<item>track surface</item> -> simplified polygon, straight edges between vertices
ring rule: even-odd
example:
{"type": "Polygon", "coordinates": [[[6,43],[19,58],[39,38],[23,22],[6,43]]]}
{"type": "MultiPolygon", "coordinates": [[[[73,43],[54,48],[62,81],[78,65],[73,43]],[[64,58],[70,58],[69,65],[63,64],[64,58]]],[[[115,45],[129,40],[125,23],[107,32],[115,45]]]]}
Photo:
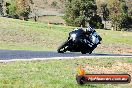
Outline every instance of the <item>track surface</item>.
{"type": "Polygon", "coordinates": [[[36,58],[42,59],[57,58],[65,58],[63,59],[68,58],[72,58],[85,57],[89,58],[94,57],[127,57],[132,58],[132,54],[99,54],[95,53],[91,54],[84,54],[78,53],[68,52],[63,54],[55,52],[56,51],[28,51],[14,50],[0,50],[0,61],[7,60],[5,61],[13,60],[11,59],[16,60],[20,60],[18,59],[25,60],[30,60],[36,58]]]}

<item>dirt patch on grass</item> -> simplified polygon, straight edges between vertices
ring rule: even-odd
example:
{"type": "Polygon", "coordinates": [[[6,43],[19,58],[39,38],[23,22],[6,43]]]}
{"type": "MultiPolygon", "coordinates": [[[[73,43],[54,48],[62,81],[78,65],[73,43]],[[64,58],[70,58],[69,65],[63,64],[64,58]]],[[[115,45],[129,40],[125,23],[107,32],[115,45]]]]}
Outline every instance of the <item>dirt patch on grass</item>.
{"type": "Polygon", "coordinates": [[[102,67],[98,66],[89,66],[89,65],[84,68],[90,72],[90,73],[99,74],[118,74],[116,73],[120,74],[118,73],[122,74],[125,73],[123,74],[127,73],[131,75],[132,75],[132,63],[128,63],[120,61],[116,61],[113,65],[112,63],[110,67],[110,65],[106,66],[100,66],[102,67]]]}
{"type": "MultiPolygon", "coordinates": [[[[90,66],[88,65],[85,67],[86,73],[95,74],[128,74],[132,76],[132,63],[128,63],[121,61],[117,61],[114,63],[110,65],[112,66],[108,65],[108,67],[103,66],[99,67],[101,66],[90,66]]],[[[132,82],[129,84],[127,85],[132,86],[132,82]]]]}
{"type": "Polygon", "coordinates": [[[132,54],[132,46],[131,45],[123,44],[103,44],[99,45],[96,49],[98,51],[104,53],[108,53],[121,54],[132,54]]]}

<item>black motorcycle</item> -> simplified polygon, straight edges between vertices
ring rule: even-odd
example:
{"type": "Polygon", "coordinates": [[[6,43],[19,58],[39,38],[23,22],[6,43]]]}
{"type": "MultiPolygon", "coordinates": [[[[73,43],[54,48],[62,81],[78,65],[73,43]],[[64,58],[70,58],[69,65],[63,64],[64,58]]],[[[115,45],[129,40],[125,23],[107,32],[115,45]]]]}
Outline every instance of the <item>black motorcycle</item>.
{"type": "Polygon", "coordinates": [[[63,53],[67,51],[74,52],[81,52],[82,54],[86,54],[87,53],[91,54],[94,49],[96,48],[99,43],[100,45],[100,41],[103,39],[98,35],[94,35],[96,33],[95,29],[93,32],[87,34],[85,31],[80,28],[81,29],[73,30],[73,31],[69,33],[69,37],[68,37],[67,41],[66,41],[62,44],[61,45],[58,49],[58,51],[57,49],[58,53],[63,53]],[[92,44],[92,39],[91,41],[93,34],[97,39],[98,39],[98,43],[94,44],[92,44]]]}

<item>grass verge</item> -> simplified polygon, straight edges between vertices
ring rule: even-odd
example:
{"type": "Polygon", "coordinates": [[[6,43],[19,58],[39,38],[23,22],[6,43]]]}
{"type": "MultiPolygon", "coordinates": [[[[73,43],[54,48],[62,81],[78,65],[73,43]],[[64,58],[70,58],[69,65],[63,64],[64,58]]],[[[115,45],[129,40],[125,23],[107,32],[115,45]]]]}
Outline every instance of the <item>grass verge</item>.
{"type": "MultiPolygon", "coordinates": [[[[46,50],[56,50],[59,45],[67,39],[68,35],[68,33],[74,28],[72,27],[66,26],[50,25],[46,25],[48,24],[34,22],[28,21],[24,21],[8,18],[6,18],[0,17],[0,27],[1,25],[0,32],[0,49],[20,50],[39,50],[37,51],[46,50]]],[[[113,47],[108,45],[118,45],[115,47],[121,46],[121,48],[123,43],[124,45],[122,46],[132,47],[132,41],[131,36],[132,38],[132,32],[119,32],[108,30],[97,30],[97,31],[101,36],[103,39],[102,45],[108,48],[109,46],[110,48],[113,47]]],[[[101,50],[104,51],[106,50],[101,50]]],[[[112,49],[111,51],[113,51],[112,49]]]]}
{"type": "Polygon", "coordinates": [[[132,67],[131,69],[132,63],[132,59],[130,58],[91,58],[87,59],[81,58],[83,59],[62,60],[53,60],[37,61],[23,62],[17,61],[19,62],[0,63],[0,87],[3,88],[125,88],[130,88],[132,85],[132,83],[128,84],[89,84],[81,86],[76,83],[75,76],[77,73],[77,67],[81,65],[83,65],[87,73],[128,73],[132,75],[132,67]]]}

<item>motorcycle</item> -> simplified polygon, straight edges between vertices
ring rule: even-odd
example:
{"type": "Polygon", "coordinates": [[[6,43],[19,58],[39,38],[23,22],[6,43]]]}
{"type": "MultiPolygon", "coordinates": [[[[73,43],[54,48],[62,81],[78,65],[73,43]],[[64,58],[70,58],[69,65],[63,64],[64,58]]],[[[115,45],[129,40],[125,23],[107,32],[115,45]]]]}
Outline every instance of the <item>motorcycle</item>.
{"type": "Polygon", "coordinates": [[[63,43],[61,45],[58,49],[58,51],[57,49],[58,53],[63,53],[67,51],[74,52],[82,52],[80,53],[84,54],[88,53],[91,54],[93,50],[97,47],[98,44],[101,44],[102,38],[97,34],[95,30],[90,33],[86,34],[86,33],[83,29],[79,28],[81,29],[76,29],[72,31],[69,33],[69,37],[68,37],[67,41],[66,41],[63,43]]]}

